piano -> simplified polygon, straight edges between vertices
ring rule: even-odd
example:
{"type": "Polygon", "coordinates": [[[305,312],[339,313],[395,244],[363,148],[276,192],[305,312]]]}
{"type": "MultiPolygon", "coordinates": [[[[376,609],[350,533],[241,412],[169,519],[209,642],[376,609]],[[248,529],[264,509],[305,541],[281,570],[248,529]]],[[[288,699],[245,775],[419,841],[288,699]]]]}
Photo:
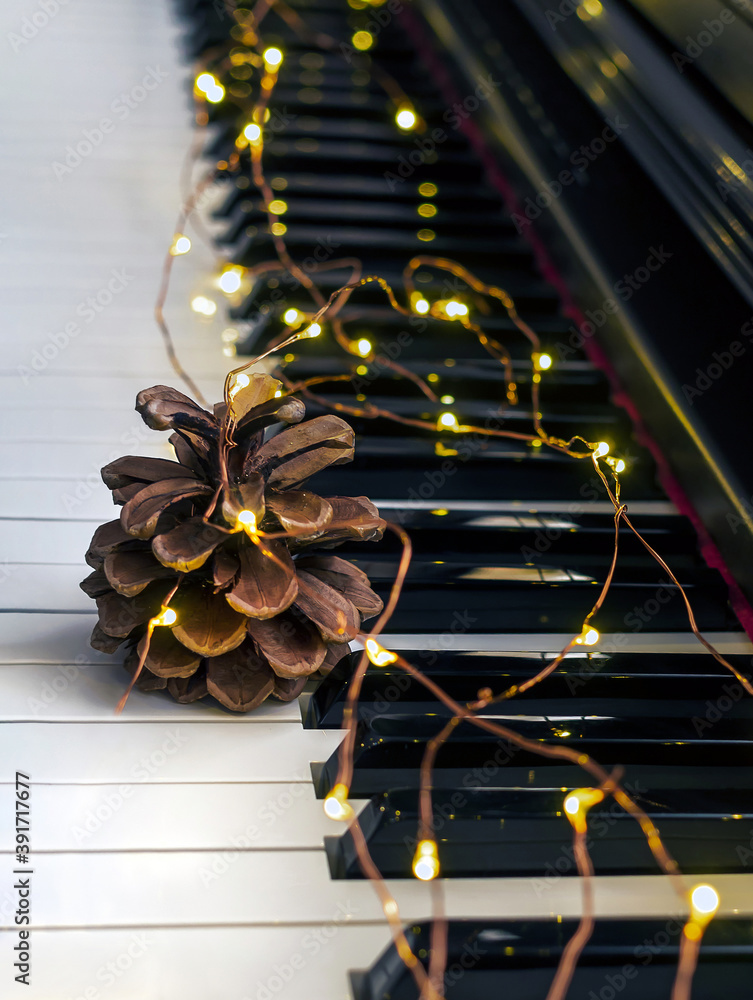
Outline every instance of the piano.
{"type": "MultiPolygon", "coordinates": [[[[128,678],[117,659],[88,648],[93,608],[78,586],[92,529],[114,515],[98,468],[124,453],[170,457],[165,438],[146,429],[131,407],[138,390],[159,382],[181,386],[162,348],[151,311],[184,193],[180,181],[198,107],[202,145],[192,176],[209,179],[186,226],[192,252],[175,258],[165,313],[182,363],[210,402],[221,398],[224,375],[280,338],[287,310],[313,311],[308,288],[280,271],[244,276],[276,255],[263,200],[238,137],[258,95],[258,75],[243,54],[250,41],[235,4],[199,0],[107,7],[85,0],[7,22],[23,41],[1,72],[13,83],[2,229],[6,309],[0,528],[2,565],[0,974],[7,996],[20,987],[18,879],[30,879],[29,996],[38,1000],[228,1000],[415,1000],[420,991],[394,945],[378,896],[360,868],[353,830],[326,817],[322,802],[336,784],[344,709],[361,644],[292,703],[268,701],[247,716],[229,713],[211,699],[179,706],[163,692],[133,692],[121,717],[113,713],[128,678]],[[29,784],[30,874],[17,859],[17,793],[29,784]],[[194,78],[210,72],[225,97],[194,104],[194,78]],[[242,288],[223,295],[217,274],[244,268],[242,288]]],[[[541,379],[541,417],[549,434],[606,442],[629,466],[621,480],[630,519],[683,585],[702,635],[746,678],[751,670],[751,470],[746,443],[751,316],[750,105],[746,87],[747,9],[620,1],[467,0],[292,0],[266,6],[259,36],[284,56],[264,127],[264,164],[288,251],[326,297],[351,279],[350,257],[402,294],[404,266],[414,257],[450,258],[509,295],[553,362],[541,379]],[[399,128],[384,72],[425,122],[425,129],[399,128]]],[[[492,305],[481,326],[508,349],[518,404],[506,407],[506,370],[463,325],[394,312],[375,282],[357,289],[340,314],[356,352],[346,353],[328,330],[273,357],[269,367],[292,384],[327,377],[305,401],[310,416],[373,404],[415,424],[355,412],[356,459],[310,480],[317,493],[366,495],[412,538],[414,557],[398,607],[381,639],[461,704],[533,677],[576,636],[607,575],[613,550],[614,507],[588,464],[517,439],[453,433],[453,423],[528,433],[537,411],[531,348],[505,310],[492,305]],[[395,369],[398,364],[426,381],[434,402],[395,369]]],[[[414,879],[420,759],[452,712],[396,665],[368,668],[359,701],[350,803],[394,901],[412,953],[428,967],[440,888],[448,938],[440,994],[450,1000],[500,995],[545,1000],[584,908],[564,799],[590,780],[571,762],[546,758],[464,722],[438,752],[431,786],[441,879],[414,879]]],[[[747,996],[753,952],[753,700],[692,633],[678,588],[624,525],[614,582],[594,621],[598,640],[571,652],[544,682],[481,713],[534,742],[573,748],[622,771],[623,784],[655,824],[682,873],[682,890],[711,883],[720,902],[702,940],[692,1000],[747,996]]],[[[565,994],[568,1000],[671,997],[688,906],[658,866],[636,821],[608,797],[588,814],[595,926],[565,994]]],[[[384,599],[395,577],[401,546],[388,534],[380,544],[348,542],[336,551],[362,568],[384,599]]],[[[463,280],[423,262],[415,270],[417,296],[477,301],[463,280]]]]}

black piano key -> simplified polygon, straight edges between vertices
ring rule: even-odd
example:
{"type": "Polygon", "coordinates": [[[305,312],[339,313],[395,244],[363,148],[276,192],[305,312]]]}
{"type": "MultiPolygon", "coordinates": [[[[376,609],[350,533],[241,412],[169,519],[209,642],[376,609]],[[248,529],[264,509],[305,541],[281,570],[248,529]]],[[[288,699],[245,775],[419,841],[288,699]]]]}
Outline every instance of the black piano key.
{"type": "MultiPolygon", "coordinates": [[[[568,719],[562,723],[540,722],[517,718],[500,723],[530,739],[570,748],[592,757],[608,770],[620,765],[624,769],[623,784],[653,789],[688,789],[707,787],[732,790],[753,788],[753,745],[749,720],[719,719],[702,739],[692,721],[673,718],[617,719],[568,719]]],[[[465,721],[439,750],[431,778],[434,789],[451,789],[491,784],[509,788],[578,788],[590,780],[582,767],[564,760],[544,757],[486,733],[465,721]]],[[[366,798],[390,788],[418,788],[420,767],[427,741],[442,727],[444,719],[403,719],[376,718],[359,727],[354,756],[354,771],[349,792],[353,798],[366,798]],[[401,735],[407,729],[415,735],[401,735]]],[[[325,764],[311,766],[318,796],[325,797],[336,782],[340,757],[336,752],[325,764]]]]}
{"type": "MultiPolygon", "coordinates": [[[[450,920],[448,927],[448,958],[443,988],[449,1000],[474,1000],[496,996],[527,1000],[539,1000],[547,994],[567,944],[576,932],[577,920],[538,920],[520,921],[450,920]]],[[[599,920],[582,954],[567,995],[575,1000],[615,1000],[656,1000],[670,996],[675,978],[683,923],[680,919],[599,920]]],[[[706,930],[693,982],[693,1000],[718,1000],[720,982],[727,997],[747,997],[753,965],[753,936],[749,919],[714,919],[706,930]]],[[[419,988],[392,943],[368,970],[350,973],[354,1000],[419,1000],[419,988]]],[[[412,951],[427,967],[431,946],[431,922],[427,921],[404,929],[412,951]]]]}
{"type": "MultiPolygon", "coordinates": [[[[464,787],[438,791],[431,797],[442,878],[480,878],[525,877],[540,880],[540,885],[579,874],[571,849],[572,828],[562,808],[567,793],[561,790],[464,787]]],[[[753,812],[753,790],[722,791],[702,788],[654,791],[640,785],[627,790],[660,830],[664,845],[686,875],[743,872],[747,866],[747,856],[738,849],[749,839],[753,812]]],[[[385,878],[411,878],[419,818],[416,791],[399,789],[375,797],[358,816],[372,859],[385,878]]],[[[589,851],[596,875],[653,875],[659,869],[639,823],[610,798],[588,810],[589,851]]],[[[331,877],[338,879],[363,878],[351,833],[325,839],[331,877]]]]}
{"type": "MultiPolygon", "coordinates": [[[[648,714],[697,720],[696,733],[700,737],[711,728],[705,724],[720,718],[753,719],[753,699],[746,697],[742,685],[710,656],[687,654],[613,653],[571,653],[548,678],[503,704],[491,705],[481,713],[563,719],[569,716],[642,717],[648,714]]],[[[536,675],[553,660],[553,654],[523,653],[515,654],[468,652],[454,653],[423,649],[403,651],[403,655],[461,705],[476,699],[481,688],[491,688],[495,695],[536,675]]],[[[358,707],[359,718],[389,717],[410,720],[432,715],[446,718],[453,714],[419,682],[397,668],[370,668],[364,677],[358,707]]],[[[343,708],[348,694],[350,677],[361,655],[356,652],[344,657],[317,688],[309,701],[305,725],[311,728],[337,728],[342,724],[343,708]]],[[[728,660],[746,677],[751,668],[750,657],[732,655],[728,660]]]]}

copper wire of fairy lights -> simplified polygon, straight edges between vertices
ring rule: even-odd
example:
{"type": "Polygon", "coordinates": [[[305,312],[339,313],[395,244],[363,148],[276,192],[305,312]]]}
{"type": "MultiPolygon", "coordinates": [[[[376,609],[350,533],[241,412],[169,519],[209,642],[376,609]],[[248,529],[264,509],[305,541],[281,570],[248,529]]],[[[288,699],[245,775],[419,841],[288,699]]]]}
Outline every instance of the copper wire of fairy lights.
{"type": "MultiPolygon", "coordinates": [[[[343,714],[344,738],[340,746],[337,778],[324,804],[331,818],[347,820],[361,870],[374,887],[391,930],[396,951],[413,976],[424,999],[443,1000],[448,930],[433,817],[432,774],[438,753],[461,724],[474,725],[492,736],[545,758],[564,760],[583,769],[595,785],[572,790],[565,798],[564,811],[572,827],[574,859],[582,882],[582,918],[563,952],[546,1000],[564,1000],[578,961],[594,929],[593,868],[587,845],[587,813],[592,807],[610,796],[638,822],[657,864],[691,912],[683,932],[672,1000],[688,1000],[703,932],[720,904],[713,886],[697,886],[688,894],[676,862],[667,850],[653,821],[620,784],[621,769],[609,772],[592,758],[568,747],[532,740],[478,713],[494,704],[508,701],[549,677],[578,645],[592,645],[600,637],[590,624],[608,596],[618,559],[620,524],[631,530],[682,596],[692,632],[714,658],[733,674],[751,696],[753,685],[700,634],[688,596],[665,560],[648,543],[629,519],[627,505],[620,500],[620,474],[625,462],[607,456],[609,447],[576,435],[567,441],[549,435],[544,428],[540,402],[541,379],[551,364],[534,330],[518,315],[514,302],[506,290],[485,284],[458,262],[428,255],[415,256],[404,269],[403,282],[408,305],[402,304],[389,284],[379,275],[362,275],[360,261],[352,257],[318,264],[320,270],[350,267],[352,279],[325,299],[311,277],[290,257],[272,205],[275,196],[263,173],[263,127],[265,113],[276,83],[280,64],[265,65],[258,29],[265,14],[272,8],[303,38],[328,51],[341,52],[337,40],[310,30],[300,16],[280,0],[259,0],[252,12],[236,10],[236,21],[247,30],[249,60],[264,70],[260,95],[248,120],[257,127],[248,142],[253,180],[264,201],[277,259],[247,269],[251,277],[277,271],[291,274],[309,293],[316,309],[285,328],[264,353],[228,373],[224,387],[225,412],[222,419],[220,442],[221,484],[203,517],[208,521],[223,489],[228,489],[227,456],[234,445],[231,388],[238,375],[295,342],[318,334],[320,320],[329,320],[336,343],[349,354],[381,363],[412,383],[433,403],[438,399],[428,384],[414,373],[371,349],[365,356],[356,351],[338,314],[356,290],[371,282],[379,283],[391,308],[408,317],[422,314],[443,322],[459,322],[503,366],[506,405],[518,404],[511,359],[505,347],[471,320],[468,308],[452,299],[437,301],[418,313],[413,275],[421,267],[432,267],[461,279],[473,291],[478,312],[488,313],[487,298],[498,300],[516,329],[531,345],[531,403],[533,430],[530,434],[459,424],[439,428],[435,421],[404,417],[365,401],[364,406],[350,406],[311,392],[312,386],[352,380],[354,374],[319,376],[297,381],[280,376],[289,393],[295,392],[332,409],[359,417],[388,419],[407,426],[466,435],[478,433],[549,447],[574,459],[590,459],[614,508],[614,541],[610,567],[598,597],[582,623],[581,629],[538,674],[495,695],[489,687],[479,691],[475,701],[462,705],[398,653],[385,649],[378,641],[397,604],[411,562],[411,539],[399,525],[386,524],[401,542],[401,557],[387,603],[371,631],[360,634],[365,647],[350,677],[343,714]],[[427,745],[420,766],[418,849],[414,865],[426,874],[432,903],[431,950],[427,971],[408,944],[396,900],[374,862],[359,822],[347,800],[353,775],[359,695],[368,668],[394,665],[422,685],[453,714],[427,745]],[[612,487],[600,463],[604,463],[614,482],[612,487]]],[[[179,362],[163,313],[174,257],[168,253],[155,312],[169,358],[175,370],[202,404],[204,399],[179,362]]],[[[153,629],[170,621],[169,604],[178,589],[177,583],[165,599],[160,614],[149,622],[137,669],[119,710],[143,667],[153,629]]],[[[396,106],[411,104],[403,91],[389,75],[369,61],[371,72],[396,106]]],[[[200,194],[215,177],[213,170],[185,198],[176,229],[179,234],[194,213],[200,194]]],[[[263,538],[292,537],[295,532],[266,533],[256,530],[247,533],[267,556],[275,557],[263,544],[263,538]]],[[[184,179],[201,152],[195,141],[187,158],[184,179]]],[[[200,110],[196,118],[200,128],[207,123],[207,115],[200,110]]],[[[240,161],[236,152],[230,166],[237,169],[240,161]]]]}

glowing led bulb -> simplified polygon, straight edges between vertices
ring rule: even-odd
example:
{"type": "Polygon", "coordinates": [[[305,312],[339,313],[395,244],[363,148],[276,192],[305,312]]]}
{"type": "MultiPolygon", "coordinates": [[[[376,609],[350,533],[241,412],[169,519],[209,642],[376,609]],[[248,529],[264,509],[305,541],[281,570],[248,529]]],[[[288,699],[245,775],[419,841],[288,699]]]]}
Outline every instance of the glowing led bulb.
{"type": "Polygon", "coordinates": [[[425,839],[418,843],[414,857],[412,867],[413,873],[416,878],[422,881],[430,881],[438,876],[440,868],[436,841],[425,839]]]}
{"type": "Polygon", "coordinates": [[[258,124],[252,122],[244,127],[243,134],[249,142],[257,142],[261,136],[261,129],[258,124]]]}
{"type": "Polygon", "coordinates": [[[423,298],[418,298],[414,304],[414,308],[417,313],[421,314],[425,314],[430,310],[430,305],[428,301],[423,298]]]}
{"type": "Polygon", "coordinates": [[[582,788],[574,791],[567,796],[564,803],[564,809],[576,832],[583,833],[587,830],[586,816],[589,809],[604,800],[604,792],[597,788],[582,788]]]}
{"type": "Polygon", "coordinates": [[[251,536],[257,533],[257,519],[255,514],[249,510],[241,510],[238,514],[236,520],[236,526],[245,531],[250,536],[251,536]]]}
{"type": "Polygon", "coordinates": [[[402,129],[406,131],[412,130],[416,125],[417,121],[415,113],[410,107],[405,106],[397,111],[395,120],[398,126],[402,129]]]}
{"type": "Polygon", "coordinates": [[[229,399],[232,401],[237,393],[242,389],[247,387],[250,383],[250,377],[244,373],[241,373],[236,375],[232,386],[229,391],[229,399]]]}
{"type": "Polygon", "coordinates": [[[440,402],[445,405],[452,405],[455,401],[455,397],[451,395],[444,395],[440,398],[440,402]]]}
{"type": "Polygon", "coordinates": [[[352,818],[354,814],[352,807],[346,802],[349,792],[348,786],[338,782],[333,788],[329,795],[327,795],[324,801],[324,810],[326,815],[333,820],[342,821],[346,821],[352,818]]]}
{"type": "Polygon", "coordinates": [[[626,467],[626,463],[622,459],[618,459],[614,467],[614,471],[619,474],[624,471],[626,467]]]}
{"type": "Polygon", "coordinates": [[[598,459],[607,455],[610,449],[609,443],[603,442],[598,442],[597,446],[593,453],[594,457],[598,459]]]}
{"type": "Polygon", "coordinates": [[[302,314],[295,308],[288,308],[283,315],[283,319],[286,325],[292,325],[299,321],[302,317],[302,314]]]}
{"type": "Polygon", "coordinates": [[[702,925],[707,923],[713,916],[716,912],[720,904],[719,896],[717,892],[711,885],[705,884],[699,884],[692,889],[690,894],[691,916],[693,920],[702,925]]]}
{"type": "Polygon", "coordinates": [[[198,313],[210,317],[216,313],[217,309],[216,303],[204,296],[196,296],[191,302],[191,308],[198,313]]]}
{"type": "Polygon", "coordinates": [[[302,334],[303,337],[311,339],[317,337],[321,334],[322,327],[317,323],[313,323],[305,329],[302,334]]]}
{"type": "Polygon", "coordinates": [[[222,101],[225,95],[225,89],[222,85],[218,83],[206,92],[205,94],[207,101],[214,104],[219,103],[222,101]]]}
{"type": "Polygon", "coordinates": [[[532,357],[533,365],[535,371],[544,371],[550,369],[552,365],[552,360],[551,356],[545,353],[534,353],[532,357]]]}
{"type": "Polygon", "coordinates": [[[438,429],[444,429],[457,430],[459,426],[456,416],[452,412],[448,411],[441,414],[440,415],[437,422],[438,429]]]}
{"type": "Polygon", "coordinates": [[[283,214],[287,211],[288,207],[287,203],[281,199],[275,199],[269,203],[268,207],[271,212],[278,216],[283,214]]]}
{"type": "Polygon", "coordinates": [[[192,244],[190,238],[182,234],[176,233],[170,249],[170,254],[173,256],[177,256],[185,254],[189,252],[192,244]]]}
{"type": "Polygon", "coordinates": [[[274,68],[279,67],[283,60],[283,54],[279,48],[271,47],[265,50],[263,54],[263,58],[266,65],[268,67],[274,68]]]}
{"type": "Polygon", "coordinates": [[[360,51],[366,51],[372,47],[374,43],[374,36],[369,32],[365,30],[359,30],[354,33],[351,40],[353,46],[360,51]]]}
{"type": "Polygon", "coordinates": [[[227,294],[232,294],[240,289],[244,272],[244,268],[237,266],[228,266],[222,272],[218,280],[218,285],[223,292],[227,294]]]}
{"type": "Polygon", "coordinates": [[[372,346],[370,341],[365,338],[361,338],[356,343],[355,347],[358,354],[362,357],[366,357],[372,352],[372,346]]]}
{"type": "Polygon", "coordinates": [[[365,646],[368,658],[373,665],[378,666],[385,666],[397,661],[398,655],[386,649],[373,638],[366,639],[365,646]]]}
{"type": "Polygon", "coordinates": [[[447,316],[452,317],[468,315],[468,307],[462,303],[461,303],[456,300],[449,300],[445,306],[445,312],[447,316]]]}
{"type": "Polygon", "coordinates": [[[196,77],[195,84],[196,89],[202,93],[206,94],[215,87],[218,86],[218,82],[214,76],[207,72],[205,72],[196,77]]]}
{"type": "Polygon", "coordinates": [[[153,627],[160,626],[171,626],[175,624],[177,620],[177,613],[171,608],[167,607],[163,607],[159,615],[156,616],[151,619],[150,623],[153,627]]]}
{"type": "Polygon", "coordinates": [[[599,632],[593,628],[585,628],[579,637],[575,640],[576,644],[591,646],[596,644],[600,638],[599,632]]]}

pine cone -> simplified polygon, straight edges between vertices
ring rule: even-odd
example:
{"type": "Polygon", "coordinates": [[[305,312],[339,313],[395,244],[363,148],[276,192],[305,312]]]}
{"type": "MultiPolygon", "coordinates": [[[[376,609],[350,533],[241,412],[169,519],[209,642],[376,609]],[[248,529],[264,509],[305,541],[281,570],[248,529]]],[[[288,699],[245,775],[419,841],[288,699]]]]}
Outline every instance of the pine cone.
{"type": "Polygon", "coordinates": [[[359,633],[363,619],[377,615],[383,603],[371,589],[367,576],[350,562],[332,555],[308,554],[309,547],[331,548],[347,540],[377,540],[385,527],[375,506],[365,497],[321,497],[300,487],[305,480],[326,467],[350,461],[354,450],[354,430],[338,416],[324,415],[301,423],[306,408],[299,398],[283,395],[281,383],[265,375],[251,375],[248,386],[232,394],[233,444],[227,453],[228,487],[221,489],[220,445],[226,406],[218,403],[212,414],[172,387],[156,386],[138,393],[136,408],[149,428],[174,431],[170,438],[178,461],[126,456],[102,468],[102,478],[122,508],[121,517],[97,528],[85,559],[94,570],[80,585],[96,601],[100,617],[90,640],[95,649],[112,653],[125,642],[131,647],[125,665],[133,674],[147,639],[148,626],[179,579],[179,587],[168,605],[178,615],[174,625],[154,627],[138,686],[143,690],[167,688],[179,702],[188,703],[210,694],[229,709],[246,713],[271,695],[286,701],[297,697],[310,674],[330,668],[347,650],[347,643],[359,633]],[[264,430],[275,422],[294,425],[264,441],[264,430]],[[255,535],[255,527],[264,534],[290,533],[288,537],[271,538],[255,535]],[[203,519],[219,489],[219,498],[208,520],[203,519]]]}

